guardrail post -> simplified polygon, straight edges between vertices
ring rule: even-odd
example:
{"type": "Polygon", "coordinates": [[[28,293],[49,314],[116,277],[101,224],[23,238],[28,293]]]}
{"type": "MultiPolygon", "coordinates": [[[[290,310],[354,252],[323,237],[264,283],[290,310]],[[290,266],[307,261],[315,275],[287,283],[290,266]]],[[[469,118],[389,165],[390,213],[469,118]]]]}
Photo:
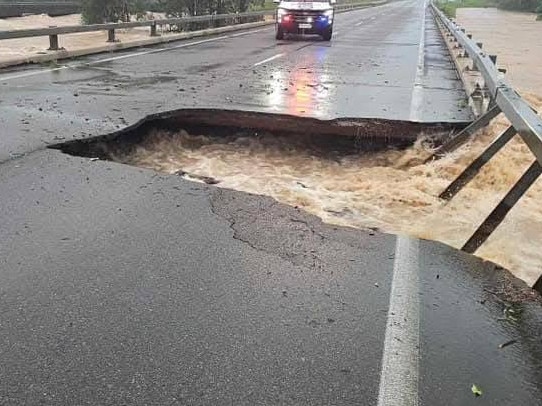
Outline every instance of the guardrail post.
{"type": "Polygon", "coordinates": [[[540,277],[539,277],[535,284],[534,283],[533,289],[542,294],[542,276],[540,277]]]}
{"type": "Polygon", "coordinates": [[[512,126],[509,126],[507,130],[503,133],[477,158],[447,187],[447,189],[440,194],[439,198],[446,200],[450,200],[479,173],[483,166],[487,164],[491,158],[497,154],[517,133],[516,129],[512,126]]]}
{"type": "Polygon", "coordinates": [[[493,211],[485,220],[465,244],[461,250],[468,253],[473,254],[489,237],[493,232],[502,222],[508,213],[536,180],[542,175],[542,168],[536,160],[523,175],[493,211]]]}
{"type": "Polygon", "coordinates": [[[157,31],[157,26],[156,22],[152,22],[154,23],[150,26],[150,36],[153,37],[158,36],[157,31]]]}
{"type": "Polygon", "coordinates": [[[452,138],[438,148],[425,162],[426,163],[439,159],[446,154],[455,150],[467,142],[471,136],[472,136],[478,131],[489,124],[495,117],[501,113],[500,108],[496,105],[492,105],[483,115],[479,117],[468,126],[452,138]]]}
{"type": "MultiPolygon", "coordinates": [[[[474,253],[489,237],[501,223],[512,208],[542,174],[542,120],[524,100],[500,77],[504,70],[496,68],[496,57],[488,55],[480,50],[484,44],[472,42],[471,35],[466,35],[465,31],[445,17],[443,13],[432,3],[433,10],[442,23],[452,31],[458,42],[462,44],[484,79],[484,88],[477,88],[486,102],[489,97],[488,111],[476,119],[472,124],[439,148],[426,162],[441,157],[444,153],[452,151],[467,141],[473,133],[489,123],[498,113],[502,112],[512,125],[502,134],[439,196],[448,200],[474,177],[479,170],[517,133],[537,159],[529,168],[463,246],[462,250],[469,253],[474,253]]],[[[542,294],[542,275],[532,287],[542,294]]]]}
{"type": "Polygon", "coordinates": [[[54,51],[59,50],[59,44],[58,35],[54,34],[55,35],[49,35],[49,37],[50,47],[47,49],[54,51]]]}
{"type": "Polygon", "coordinates": [[[108,37],[107,42],[113,43],[111,42],[117,42],[115,33],[115,29],[109,29],[108,32],[108,37]]]}
{"type": "Polygon", "coordinates": [[[473,110],[475,114],[475,115],[479,116],[483,114],[484,95],[481,88],[477,83],[475,89],[470,96],[472,100],[473,106],[473,110]]]}

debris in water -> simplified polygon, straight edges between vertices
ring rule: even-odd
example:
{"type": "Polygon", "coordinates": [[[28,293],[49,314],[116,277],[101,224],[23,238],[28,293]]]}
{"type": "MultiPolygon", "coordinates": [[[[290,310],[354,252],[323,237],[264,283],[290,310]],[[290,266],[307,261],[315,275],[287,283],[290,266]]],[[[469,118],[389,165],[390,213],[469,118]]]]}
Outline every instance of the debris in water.
{"type": "Polygon", "coordinates": [[[477,385],[473,384],[471,390],[473,394],[477,397],[482,396],[483,392],[482,391],[477,385]]]}
{"type": "Polygon", "coordinates": [[[173,173],[189,180],[193,180],[200,181],[207,184],[211,185],[215,185],[220,183],[220,181],[214,178],[206,176],[197,175],[186,172],[182,170],[173,173]]]}
{"type": "Polygon", "coordinates": [[[510,340],[506,342],[499,345],[499,348],[502,349],[508,346],[515,344],[518,341],[514,339],[513,339],[511,340],[510,340]]]}

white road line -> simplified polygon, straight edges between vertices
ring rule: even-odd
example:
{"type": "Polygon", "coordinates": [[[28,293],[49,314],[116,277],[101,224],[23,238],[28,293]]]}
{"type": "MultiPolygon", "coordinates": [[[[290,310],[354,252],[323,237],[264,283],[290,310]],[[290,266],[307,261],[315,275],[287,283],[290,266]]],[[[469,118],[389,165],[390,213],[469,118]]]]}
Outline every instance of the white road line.
{"type": "Polygon", "coordinates": [[[411,100],[410,119],[412,121],[421,121],[421,112],[423,104],[423,87],[422,78],[424,74],[425,62],[425,22],[427,7],[427,0],[425,0],[423,6],[423,14],[421,31],[418,54],[417,68],[411,100]]]}
{"type": "Polygon", "coordinates": [[[212,42],[254,33],[264,31],[267,29],[258,29],[240,33],[211,38],[182,44],[170,47],[137,52],[103,59],[95,61],[70,65],[63,66],[56,68],[42,70],[23,73],[5,77],[0,77],[0,82],[4,82],[12,80],[35,76],[42,74],[86,66],[96,65],[101,63],[115,61],[130,58],[152,54],[171,50],[184,48],[210,42],[212,42]]]}
{"type": "Polygon", "coordinates": [[[419,291],[418,278],[419,266],[418,262],[419,252],[419,240],[400,235],[397,239],[393,276],[384,345],[378,402],[378,406],[418,406],[419,402],[418,386],[419,368],[419,291]]]}
{"type": "Polygon", "coordinates": [[[285,55],[284,53],[280,53],[280,54],[275,55],[271,57],[256,63],[252,66],[256,67],[279,58],[285,55]]]}
{"type": "Polygon", "coordinates": [[[355,24],[355,26],[359,26],[365,22],[365,20],[363,20],[359,21],[359,22],[355,24]]]}
{"type": "Polygon", "coordinates": [[[266,31],[274,30],[274,27],[266,27],[268,28],[256,29],[258,30],[245,31],[238,33],[229,35],[230,38],[238,37],[250,34],[266,31]]]}

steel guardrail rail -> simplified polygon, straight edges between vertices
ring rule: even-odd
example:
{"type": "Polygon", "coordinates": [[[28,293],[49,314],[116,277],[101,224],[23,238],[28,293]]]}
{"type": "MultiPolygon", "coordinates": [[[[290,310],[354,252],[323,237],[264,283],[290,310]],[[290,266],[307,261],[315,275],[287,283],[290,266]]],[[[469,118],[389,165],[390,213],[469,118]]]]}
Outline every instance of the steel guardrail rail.
{"type": "Polygon", "coordinates": [[[150,27],[155,25],[177,24],[210,21],[218,21],[230,18],[246,18],[272,15],[273,11],[260,11],[256,12],[252,12],[232,14],[208,15],[177,18],[140,21],[120,23],[113,23],[57,27],[4,31],[0,31],[0,40],[32,37],[80,33],[98,31],[123,29],[139,27],[150,27]]]}
{"type": "MultiPolygon", "coordinates": [[[[0,31],[0,40],[34,37],[45,36],[55,36],[67,34],[123,29],[139,27],[154,27],[162,25],[188,24],[198,22],[211,22],[234,18],[237,19],[271,16],[275,15],[277,9],[260,11],[239,13],[194,16],[177,18],[161,19],[142,21],[119,23],[113,23],[86,25],[69,26],[42,28],[5,31],[0,31]]],[[[339,12],[359,8],[363,8],[386,3],[386,1],[356,3],[340,5],[335,5],[335,10],[339,12]]]]}
{"type": "Polygon", "coordinates": [[[501,77],[495,64],[488,55],[453,22],[451,21],[432,3],[431,5],[439,19],[454,36],[458,42],[467,52],[480,72],[490,93],[491,98],[499,107],[506,116],[535,156],[538,162],[542,164],[542,119],[518,93],[501,77]]]}
{"type": "MultiPolygon", "coordinates": [[[[82,25],[76,25],[60,27],[40,28],[35,28],[24,30],[0,31],[0,40],[9,39],[35,37],[42,37],[50,35],[55,35],[70,34],[86,32],[114,30],[139,27],[150,27],[154,25],[161,25],[188,24],[198,22],[210,22],[223,20],[233,18],[244,18],[274,16],[277,10],[264,10],[242,13],[206,15],[176,18],[172,18],[130,22],[124,23],[115,23],[82,25]]],[[[335,6],[335,10],[340,11],[348,10],[365,6],[381,4],[381,2],[373,3],[356,3],[339,5],[335,6]]]]}
{"type": "MultiPolygon", "coordinates": [[[[482,45],[477,44],[461,27],[447,18],[432,1],[431,6],[436,18],[441,24],[442,28],[448,32],[465,52],[467,57],[473,61],[474,66],[480,73],[489,94],[489,103],[487,112],[479,117],[467,128],[439,148],[432,158],[436,159],[444,153],[450,152],[465,142],[500,113],[504,114],[509,121],[511,125],[492,142],[447,188],[439,197],[443,199],[450,200],[479,173],[482,167],[488,163],[517,133],[534,155],[535,159],[521,177],[463,246],[461,250],[472,254],[487,241],[490,236],[504,220],[508,213],[542,175],[542,118],[502,77],[493,59],[481,49],[482,45]]],[[[532,287],[542,294],[542,275],[532,287]]]]}

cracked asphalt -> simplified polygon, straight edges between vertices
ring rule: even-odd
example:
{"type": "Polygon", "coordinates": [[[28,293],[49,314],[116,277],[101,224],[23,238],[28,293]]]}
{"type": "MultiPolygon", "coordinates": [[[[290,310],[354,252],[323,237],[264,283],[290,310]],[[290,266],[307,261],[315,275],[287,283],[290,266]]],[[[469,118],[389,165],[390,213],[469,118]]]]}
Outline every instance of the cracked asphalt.
{"type": "MultiPolygon", "coordinates": [[[[66,155],[56,150],[45,150],[2,164],[0,174],[1,218],[0,243],[0,336],[0,403],[5,405],[234,404],[261,405],[376,404],[397,237],[376,232],[330,226],[296,208],[282,205],[269,198],[225,190],[146,170],[66,155]]],[[[493,265],[435,243],[423,242],[420,247],[420,405],[512,404],[537,405],[541,397],[541,306],[533,301],[520,304],[522,318],[516,323],[501,321],[508,298],[490,293],[507,284],[508,290],[529,296],[526,287],[493,265]],[[469,388],[475,382],[485,390],[484,396],[475,400],[469,388]],[[498,346],[511,340],[518,341],[504,350],[498,346]]]]}
{"type": "MultiPolygon", "coordinates": [[[[42,66],[0,73],[1,145],[0,168],[0,405],[378,405],[381,385],[392,288],[400,261],[397,254],[398,237],[377,232],[330,226],[294,207],[284,206],[269,198],[239,193],[115,163],[70,156],[43,146],[56,141],[104,133],[164,108],[224,106],[224,98],[235,96],[231,108],[284,112],[294,105],[292,114],[325,117],[360,115],[409,118],[419,48],[399,39],[419,38],[421,21],[426,19],[419,2],[408,1],[342,15],[331,48],[312,43],[296,54],[299,42],[276,45],[271,30],[153,54],[38,74],[42,66]],[[255,63],[275,54],[278,46],[292,51],[291,57],[260,68],[264,73],[252,86],[269,84],[269,70],[312,64],[315,72],[344,68],[345,83],[335,83],[326,114],[318,115],[319,98],[292,103],[292,95],[271,102],[266,92],[239,89],[237,78],[253,71],[255,63]],[[325,56],[352,58],[356,49],[362,57],[379,59],[374,69],[367,67],[366,81],[361,83],[347,64],[333,68],[325,56]],[[139,80],[159,71],[175,79],[137,85],[139,80]],[[382,83],[380,72],[397,81],[394,92],[382,83]],[[125,86],[112,78],[122,70],[125,86]],[[222,73],[227,80],[208,82],[222,73]],[[313,111],[301,111],[315,102],[313,111]]],[[[493,265],[434,242],[416,241],[417,289],[406,293],[419,304],[419,315],[408,314],[396,325],[407,331],[412,318],[418,316],[416,397],[421,405],[539,405],[542,401],[542,304],[523,283],[493,265]],[[477,399],[470,390],[474,383],[484,391],[477,399]]],[[[427,121],[466,120],[450,110],[462,97],[438,42],[424,41],[434,47],[434,64],[427,70],[424,102],[427,121]]],[[[324,74],[311,78],[327,86],[324,74]]],[[[100,61],[97,56],[79,62],[100,61]]]]}

